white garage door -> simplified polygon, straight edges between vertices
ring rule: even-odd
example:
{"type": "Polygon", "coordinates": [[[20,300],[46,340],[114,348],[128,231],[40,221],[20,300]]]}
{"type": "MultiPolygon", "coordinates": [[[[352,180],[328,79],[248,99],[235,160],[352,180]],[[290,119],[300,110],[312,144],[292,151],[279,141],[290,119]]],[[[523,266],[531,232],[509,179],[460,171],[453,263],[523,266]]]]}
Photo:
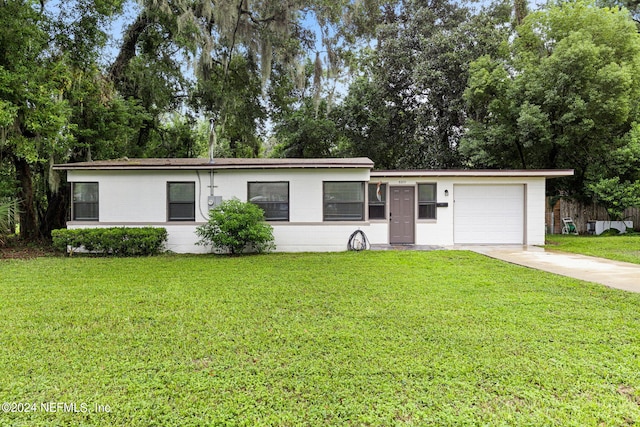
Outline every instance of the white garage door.
{"type": "Polygon", "coordinates": [[[524,185],[454,185],[454,243],[459,244],[522,244],[524,240],[524,185]]]}

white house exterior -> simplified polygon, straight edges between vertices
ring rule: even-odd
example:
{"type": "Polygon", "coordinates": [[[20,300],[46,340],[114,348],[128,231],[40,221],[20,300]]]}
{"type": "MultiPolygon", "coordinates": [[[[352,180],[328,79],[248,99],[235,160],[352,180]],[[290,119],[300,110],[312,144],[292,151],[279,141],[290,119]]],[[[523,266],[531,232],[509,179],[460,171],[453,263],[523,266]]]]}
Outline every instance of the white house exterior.
{"type": "Polygon", "coordinates": [[[459,244],[512,244],[537,245],[545,243],[545,183],[547,178],[572,175],[571,170],[445,170],[373,171],[373,161],[366,158],[345,159],[171,159],[130,159],[56,165],[54,169],[67,171],[67,179],[72,185],[71,217],[67,228],[128,226],[153,226],[166,228],[168,232],[168,249],[178,253],[210,252],[210,248],[196,245],[195,227],[206,222],[209,208],[221,200],[235,198],[256,203],[265,210],[267,220],[273,227],[277,252],[346,250],[349,237],[357,229],[364,231],[371,244],[406,244],[448,246],[459,244]]]}

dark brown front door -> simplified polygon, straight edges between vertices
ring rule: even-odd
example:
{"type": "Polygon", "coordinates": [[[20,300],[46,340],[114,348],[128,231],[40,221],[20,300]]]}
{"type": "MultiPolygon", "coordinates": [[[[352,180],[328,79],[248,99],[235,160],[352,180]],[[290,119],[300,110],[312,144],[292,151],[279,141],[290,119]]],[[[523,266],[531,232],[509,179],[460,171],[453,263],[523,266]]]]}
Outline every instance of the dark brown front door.
{"type": "Polygon", "coordinates": [[[415,195],[415,191],[414,187],[391,187],[390,220],[390,244],[414,244],[414,234],[415,216],[414,211],[415,195]]]}

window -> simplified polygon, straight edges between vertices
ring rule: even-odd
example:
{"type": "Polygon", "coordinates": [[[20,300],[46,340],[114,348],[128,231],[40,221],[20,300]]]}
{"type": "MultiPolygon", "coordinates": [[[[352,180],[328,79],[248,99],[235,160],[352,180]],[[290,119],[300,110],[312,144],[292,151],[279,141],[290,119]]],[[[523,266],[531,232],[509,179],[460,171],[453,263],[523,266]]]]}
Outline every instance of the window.
{"type": "Polygon", "coordinates": [[[264,212],[265,220],[270,221],[289,221],[289,182],[248,182],[248,200],[262,208],[264,212]]]}
{"type": "Polygon", "coordinates": [[[386,219],[386,184],[378,183],[370,183],[368,186],[368,207],[369,219],[386,219]]]}
{"type": "Polygon", "coordinates": [[[72,219],[78,221],[99,221],[99,207],[98,202],[99,198],[97,182],[76,182],[72,184],[73,189],[72,212],[72,219]]]}
{"type": "Polygon", "coordinates": [[[437,188],[435,183],[431,183],[427,184],[418,184],[418,219],[436,219],[436,190],[437,188]]]}
{"type": "Polygon", "coordinates": [[[195,182],[167,182],[168,192],[168,221],[195,221],[195,182]]]}
{"type": "Polygon", "coordinates": [[[323,194],[324,198],[323,211],[323,217],[325,221],[339,221],[360,220],[364,220],[364,182],[324,182],[323,194]]]}

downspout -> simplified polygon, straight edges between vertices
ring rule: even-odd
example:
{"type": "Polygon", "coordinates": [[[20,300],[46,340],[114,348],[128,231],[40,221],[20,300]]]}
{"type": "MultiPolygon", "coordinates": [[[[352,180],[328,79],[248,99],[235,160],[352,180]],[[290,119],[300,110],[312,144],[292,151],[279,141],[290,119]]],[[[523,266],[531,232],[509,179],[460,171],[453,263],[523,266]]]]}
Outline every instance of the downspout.
{"type": "Polygon", "coordinates": [[[208,199],[208,208],[211,209],[219,203],[216,199],[214,192],[215,185],[214,174],[213,166],[215,162],[214,156],[214,152],[216,140],[215,123],[214,119],[212,118],[210,119],[209,152],[209,164],[211,165],[210,170],[210,193],[208,199]]]}

